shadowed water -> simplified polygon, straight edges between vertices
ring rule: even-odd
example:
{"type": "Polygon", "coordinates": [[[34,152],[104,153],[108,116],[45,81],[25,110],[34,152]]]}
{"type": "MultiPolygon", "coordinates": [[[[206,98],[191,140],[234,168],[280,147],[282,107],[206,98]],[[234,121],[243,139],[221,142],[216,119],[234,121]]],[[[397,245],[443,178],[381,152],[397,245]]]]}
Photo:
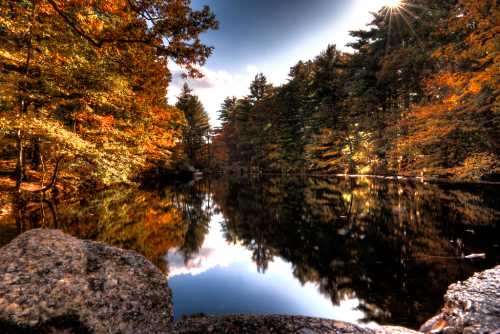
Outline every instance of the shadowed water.
{"type": "MultiPolygon", "coordinates": [[[[0,243],[5,244],[22,231],[37,227],[59,228],[79,237],[98,240],[115,246],[139,251],[169,275],[176,318],[193,313],[220,314],[248,313],[259,314],[291,314],[315,316],[365,324],[398,324],[416,328],[439,309],[448,285],[499,263],[499,244],[500,198],[498,186],[433,184],[410,181],[381,180],[365,178],[269,178],[265,179],[224,179],[200,182],[191,186],[152,189],[119,188],[98,192],[92,195],[45,202],[18,198],[10,215],[0,215],[0,243]],[[469,254],[485,254],[485,258],[465,259],[469,254]]],[[[3,207],[10,205],[4,198],[3,207]]]]}

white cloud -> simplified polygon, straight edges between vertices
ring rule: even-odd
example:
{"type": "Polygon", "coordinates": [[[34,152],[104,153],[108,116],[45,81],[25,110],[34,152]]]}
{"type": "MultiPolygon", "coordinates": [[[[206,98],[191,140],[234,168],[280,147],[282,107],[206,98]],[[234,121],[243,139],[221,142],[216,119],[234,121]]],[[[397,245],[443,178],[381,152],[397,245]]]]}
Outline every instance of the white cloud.
{"type": "Polygon", "coordinates": [[[259,70],[257,66],[251,65],[247,65],[246,70],[247,73],[251,75],[255,75],[258,74],[259,70]]]}
{"type": "Polygon", "coordinates": [[[173,75],[173,79],[168,92],[169,103],[174,105],[183,85],[186,80],[190,86],[199,97],[210,117],[212,125],[218,126],[217,113],[224,99],[229,96],[241,97],[249,94],[249,85],[257,73],[262,72],[267,76],[269,82],[275,85],[281,85],[287,81],[290,68],[300,60],[307,60],[312,59],[325,49],[328,44],[336,44],[341,50],[352,51],[344,45],[354,40],[349,34],[350,30],[364,29],[372,19],[370,12],[379,10],[387,0],[355,0],[350,4],[350,8],[340,20],[332,20],[332,24],[319,31],[304,38],[271,56],[253,61],[258,65],[252,64],[243,65],[238,73],[222,70],[215,70],[205,67],[201,69],[205,76],[201,79],[196,80],[184,78],[182,69],[173,63],[169,66],[173,75]]]}
{"type": "Polygon", "coordinates": [[[258,71],[257,67],[249,64],[242,73],[233,73],[223,70],[215,71],[205,67],[200,69],[204,76],[202,79],[185,79],[183,69],[174,64],[169,66],[172,73],[172,81],[168,90],[168,99],[170,104],[175,104],[180,93],[184,83],[187,82],[195,94],[199,97],[210,117],[212,126],[218,126],[217,113],[224,99],[229,96],[243,97],[249,93],[249,85],[258,71]]]}
{"type": "Polygon", "coordinates": [[[216,267],[227,267],[236,263],[248,263],[249,266],[253,266],[251,260],[252,252],[245,247],[239,244],[232,244],[227,242],[224,236],[221,224],[223,218],[222,214],[212,215],[209,230],[205,237],[203,244],[195,256],[185,263],[183,255],[176,249],[171,250],[165,255],[168,265],[170,278],[180,275],[188,274],[193,276],[198,275],[216,267]]]}

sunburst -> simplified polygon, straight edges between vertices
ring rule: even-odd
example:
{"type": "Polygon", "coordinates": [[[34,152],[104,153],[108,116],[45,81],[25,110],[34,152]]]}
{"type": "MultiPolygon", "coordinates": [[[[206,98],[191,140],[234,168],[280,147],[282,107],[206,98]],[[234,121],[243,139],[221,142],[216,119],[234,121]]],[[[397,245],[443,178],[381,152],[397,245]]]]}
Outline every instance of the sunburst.
{"type": "Polygon", "coordinates": [[[385,16],[384,20],[387,21],[389,38],[387,47],[389,47],[389,41],[392,33],[394,21],[398,18],[402,19],[411,31],[415,37],[418,44],[422,44],[419,38],[414,29],[413,24],[421,18],[413,12],[412,8],[416,8],[425,9],[424,7],[416,5],[412,2],[407,0],[383,0],[381,4],[382,4],[381,13],[385,16]]]}
{"type": "Polygon", "coordinates": [[[384,3],[384,7],[391,9],[398,9],[403,5],[403,1],[401,0],[385,0],[384,3]]]}
{"type": "Polygon", "coordinates": [[[381,10],[385,13],[386,17],[398,14],[401,14],[405,9],[406,11],[406,2],[402,0],[384,0],[382,3],[382,8],[381,10]]]}

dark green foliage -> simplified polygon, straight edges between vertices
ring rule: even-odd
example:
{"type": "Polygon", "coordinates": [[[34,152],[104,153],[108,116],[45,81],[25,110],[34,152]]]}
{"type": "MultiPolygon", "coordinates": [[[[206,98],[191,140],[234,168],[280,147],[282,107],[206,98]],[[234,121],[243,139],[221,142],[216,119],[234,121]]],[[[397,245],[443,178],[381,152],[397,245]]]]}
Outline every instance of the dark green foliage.
{"type": "Polygon", "coordinates": [[[186,154],[190,163],[198,168],[203,168],[206,163],[208,158],[207,143],[207,139],[209,135],[210,127],[208,115],[198,97],[192,94],[192,91],[186,83],[175,107],[177,107],[184,113],[187,123],[184,127],[183,136],[186,154]]]}

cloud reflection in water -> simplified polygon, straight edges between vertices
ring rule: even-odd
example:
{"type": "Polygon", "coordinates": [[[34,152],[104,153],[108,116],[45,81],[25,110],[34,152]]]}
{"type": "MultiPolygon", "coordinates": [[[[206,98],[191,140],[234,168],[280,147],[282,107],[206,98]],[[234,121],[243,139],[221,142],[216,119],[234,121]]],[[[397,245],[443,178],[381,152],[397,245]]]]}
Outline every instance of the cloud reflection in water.
{"type": "Polygon", "coordinates": [[[239,313],[256,314],[282,314],[312,316],[358,323],[366,316],[359,308],[360,302],[353,294],[348,295],[337,305],[333,305],[329,297],[320,293],[317,285],[313,283],[302,284],[294,277],[292,265],[277,257],[271,261],[265,273],[259,272],[256,265],[252,260],[252,252],[241,245],[228,243],[224,237],[220,222],[224,219],[221,215],[214,215],[211,219],[209,231],[199,252],[186,262],[182,253],[178,250],[171,251],[164,257],[168,261],[170,282],[174,297],[174,312],[177,319],[183,316],[196,313],[215,314],[235,314],[239,313]]]}

